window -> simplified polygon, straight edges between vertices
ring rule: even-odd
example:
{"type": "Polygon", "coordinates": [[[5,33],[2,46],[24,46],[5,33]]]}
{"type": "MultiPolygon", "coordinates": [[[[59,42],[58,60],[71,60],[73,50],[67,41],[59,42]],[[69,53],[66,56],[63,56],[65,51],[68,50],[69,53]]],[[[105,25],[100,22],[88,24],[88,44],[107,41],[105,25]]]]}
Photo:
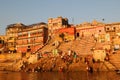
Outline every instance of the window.
{"type": "Polygon", "coordinates": [[[101,30],[98,31],[101,32],[101,30]]]}
{"type": "Polygon", "coordinates": [[[77,33],[77,37],[79,37],[79,33],[77,33]]]}
{"type": "Polygon", "coordinates": [[[2,40],[0,40],[0,44],[3,44],[5,42],[2,40]]]}
{"type": "Polygon", "coordinates": [[[57,23],[53,23],[53,26],[57,26],[58,24],[57,23]]]}
{"type": "Polygon", "coordinates": [[[109,30],[109,28],[106,29],[109,30]]]}
{"type": "Polygon", "coordinates": [[[113,27],[113,31],[114,30],[117,28],[113,27]]]}
{"type": "Polygon", "coordinates": [[[31,51],[31,47],[29,46],[28,45],[27,52],[30,52],[31,51]]]}

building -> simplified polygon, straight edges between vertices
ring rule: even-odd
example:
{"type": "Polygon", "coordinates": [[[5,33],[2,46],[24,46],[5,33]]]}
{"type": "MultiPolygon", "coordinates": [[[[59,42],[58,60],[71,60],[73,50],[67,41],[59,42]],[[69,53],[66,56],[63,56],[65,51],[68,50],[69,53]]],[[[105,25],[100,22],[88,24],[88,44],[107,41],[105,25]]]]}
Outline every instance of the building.
{"type": "Polygon", "coordinates": [[[120,50],[120,37],[118,36],[114,37],[114,39],[112,41],[112,46],[115,52],[115,50],[120,50]]]}
{"type": "Polygon", "coordinates": [[[62,28],[56,31],[55,34],[55,36],[56,34],[58,38],[56,40],[60,41],[62,39],[64,41],[71,41],[75,39],[75,35],[76,31],[75,27],[71,27],[67,28],[62,28]]]}
{"type": "Polygon", "coordinates": [[[105,29],[106,33],[109,33],[111,38],[111,39],[115,37],[113,36],[120,35],[119,31],[120,33],[120,23],[110,23],[112,24],[107,24],[105,25],[105,29]]]}
{"type": "Polygon", "coordinates": [[[15,50],[16,44],[16,39],[18,36],[18,32],[22,30],[22,29],[26,27],[24,24],[20,23],[14,23],[16,24],[11,24],[7,26],[6,30],[7,44],[8,45],[6,45],[9,51],[12,52],[17,50],[15,50]]]}
{"type": "Polygon", "coordinates": [[[33,24],[28,26],[24,28],[20,31],[18,32],[18,36],[16,40],[16,46],[17,52],[23,52],[21,53],[29,52],[33,52],[42,47],[46,42],[48,37],[48,33],[47,24],[45,23],[36,23],[38,24],[33,24]]]}
{"type": "Polygon", "coordinates": [[[27,26],[23,25],[25,24],[19,23],[14,23],[16,24],[11,24],[7,26],[6,31],[6,35],[9,40],[10,37],[14,37],[14,38],[18,36],[17,34],[19,30],[20,31],[27,26]]]}
{"type": "Polygon", "coordinates": [[[4,48],[5,44],[3,37],[4,36],[0,36],[0,54],[3,53],[4,48]]]}
{"type": "Polygon", "coordinates": [[[0,35],[0,53],[5,53],[7,50],[6,46],[7,40],[6,36],[4,35],[0,35]]]}
{"type": "Polygon", "coordinates": [[[106,55],[106,51],[103,49],[95,49],[93,52],[93,59],[97,62],[101,62],[102,60],[102,63],[105,59],[106,55]]]}
{"type": "Polygon", "coordinates": [[[103,36],[106,32],[105,31],[104,27],[104,23],[98,22],[95,20],[91,23],[87,22],[81,23],[83,24],[76,25],[76,38],[79,38],[77,39],[84,37],[88,37],[92,36],[98,38],[103,38],[103,36]],[[100,37],[101,35],[102,37],[100,37]]]}
{"type": "Polygon", "coordinates": [[[49,18],[48,20],[48,24],[49,34],[50,36],[55,34],[54,33],[54,32],[59,29],[62,28],[69,27],[68,20],[67,18],[58,17],[56,18],[49,18]]]}
{"type": "Polygon", "coordinates": [[[77,26],[76,29],[76,37],[89,36],[95,35],[96,33],[96,35],[100,34],[104,34],[105,33],[104,26],[91,26],[83,27],[85,26],[81,27],[77,26]]]}

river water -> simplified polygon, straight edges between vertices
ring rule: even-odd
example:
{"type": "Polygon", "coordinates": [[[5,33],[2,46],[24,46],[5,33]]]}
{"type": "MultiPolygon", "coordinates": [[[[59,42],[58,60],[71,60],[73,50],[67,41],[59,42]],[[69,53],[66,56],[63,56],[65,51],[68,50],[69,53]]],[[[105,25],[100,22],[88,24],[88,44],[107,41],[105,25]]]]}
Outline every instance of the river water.
{"type": "Polygon", "coordinates": [[[6,72],[0,71],[0,80],[120,80],[120,74],[118,74],[114,72],[95,72],[91,73],[87,72],[65,72],[67,73],[59,72],[43,72],[35,73],[21,72],[6,72]]]}

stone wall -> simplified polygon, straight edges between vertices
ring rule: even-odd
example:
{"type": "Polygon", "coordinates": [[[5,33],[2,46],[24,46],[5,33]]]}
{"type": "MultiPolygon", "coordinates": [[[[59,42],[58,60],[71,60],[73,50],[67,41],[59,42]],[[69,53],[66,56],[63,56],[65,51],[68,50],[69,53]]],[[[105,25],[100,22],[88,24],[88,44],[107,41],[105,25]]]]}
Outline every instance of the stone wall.
{"type": "Polygon", "coordinates": [[[12,53],[10,54],[0,54],[0,60],[14,60],[21,59],[22,55],[21,53],[12,53]]]}

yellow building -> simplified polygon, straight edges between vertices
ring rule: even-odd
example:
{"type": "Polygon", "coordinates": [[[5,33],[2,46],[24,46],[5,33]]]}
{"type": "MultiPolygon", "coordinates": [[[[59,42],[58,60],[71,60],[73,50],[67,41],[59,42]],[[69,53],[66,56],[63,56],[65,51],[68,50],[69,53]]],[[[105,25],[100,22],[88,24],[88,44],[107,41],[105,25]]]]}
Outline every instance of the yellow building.
{"type": "Polygon", "coordinates": [[[120,32],[120,23],[109,23],[111,24],[107,24],[106,23],[105,28],[106,33],[109,33],[111,38],[112,38],[117,35],[115,34],[120,32]]]}
{"type": "Polygon", "coordinates": [[[16,40],[18,36],[18,31],[20,31],[25,27],[27,27],[23,24],[21,23],[17,23],[15,24],[11,24],[7,26],[6,31],[7,43],[7,47],[10,52],[12,51],[16,51],[16,40]]]}

